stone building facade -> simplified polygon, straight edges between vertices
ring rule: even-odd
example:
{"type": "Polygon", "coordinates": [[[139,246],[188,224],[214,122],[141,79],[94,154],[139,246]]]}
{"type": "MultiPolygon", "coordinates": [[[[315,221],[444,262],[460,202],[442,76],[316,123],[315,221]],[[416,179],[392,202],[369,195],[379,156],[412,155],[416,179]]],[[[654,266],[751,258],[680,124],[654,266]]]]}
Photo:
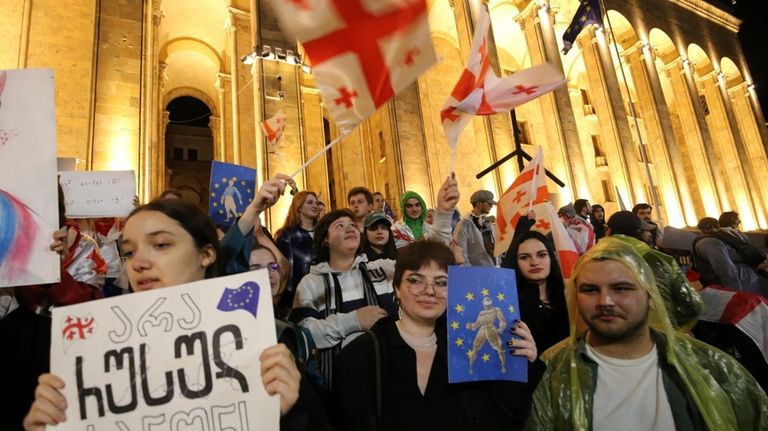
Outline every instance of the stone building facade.
{"type": "MultiPolygon", "coordinates": [[[[415,189],[432,205],[440,182],[449,174],[450,155],[440,124],[439,111],[463,68],[469,49],[477,7],[488,7],[492,22],[492,66],[500,77],[545,61],[561,66],[570,83],[516,110],[522,148],[532,155],[537,145],[544,148],[546,165],[566,186],[549,185],[552,200],[558,205],[583,197],[603,204],[609,212],[640,202],[658,202],[663,223],[676,226],[695,225],[697,219],[727,210],[739,211],[746,230],[768,229],[768,133],[737,36],[739,20],[701,0],[605,0],[607,11],[605,27],[588,26],[568,55],[561,54],[561,36],[579,5],[577,0],[430,0],[430,26],[439,61],[436,65],[297,177],[300,188],[318,191],[321,199],[338,208],[345,205],[347,190],[359,184],[383,193],[396,210],[400,193],[415,189]]],[[[140,197],[146,201],[170,185],[184,190],[188,198],[206,202],[205,159],[181,163],[190,149],[170,148],[184,139],[169,137],[169,102],[186,95],[208,106],[210,132],[194,133],[194,154],[255,167],[261,180],[280,172],[291,173],[339,134],[323,105],[301,47],[281,33],[271,7],[283,0],[0,0],[0,68],[49,67],[55,69],[59,156],[81,159],[84,169],[136,169],[140,197]],[[280,145],[267,149],[258,123],[281,109],[287,116],[287,129],[280,145]]],[[[516,148],[510,114],[476,117],[461,135],[455,172],[463,195],[461,210],[469,210],[468,196],[479,187],[492,190],[497,196],[511,184],[518,169],[512,160],[478,180],[475,175],[516,148]]],[[[280,227],[289,203],[285,198],[266,217],[271,226],[280,227]]]]}

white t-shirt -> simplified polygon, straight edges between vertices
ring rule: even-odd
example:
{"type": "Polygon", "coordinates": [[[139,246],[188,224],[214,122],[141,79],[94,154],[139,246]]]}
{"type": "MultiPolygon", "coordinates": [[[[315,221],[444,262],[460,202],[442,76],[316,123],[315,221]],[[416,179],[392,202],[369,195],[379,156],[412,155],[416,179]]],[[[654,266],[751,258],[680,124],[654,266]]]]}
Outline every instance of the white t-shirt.
{"type": "Polygon", "coordinates": [[[658,356],[656,346],[646,355],[636,359],[617,359],[598,353],[587,344],[587,354],[598,364],[596,389],[594,394],[592,420],[594,431],[606,430],[639,431],[653,430],[666,431],[675,429],[674,420],[663,383],[662,372],[658,365],[658,356]]]}

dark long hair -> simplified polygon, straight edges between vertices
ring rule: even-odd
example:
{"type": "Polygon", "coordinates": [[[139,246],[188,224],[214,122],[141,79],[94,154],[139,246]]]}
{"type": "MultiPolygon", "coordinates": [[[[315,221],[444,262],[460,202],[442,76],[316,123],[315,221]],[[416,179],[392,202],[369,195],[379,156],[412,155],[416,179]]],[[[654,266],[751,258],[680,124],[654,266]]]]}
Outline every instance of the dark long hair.
{"type": "Polygon", "coordinates": [[[205,279],[216,277],[219,273],[220,258],[220,245],[214,224],[210,217],[197,206],[178,199],[157,199],[144,205],[138,207],[132,211],[126,220],[127,221],[136,214],[145,211],[155,211],[160,212],[177,222],[182,228],[190,234],[194,241],[196,247],[201,250],[208,245],[212,246],[216,254],[216,261],[207,267],[205,273],[205,279]]]}
{"type": "Polygon", "coordinates": [[[353,222],[356,218],[354,214],[351,210],[345,208],[345,209],[334,210],[324,215],[318,222],[315,228],[315,232],[313,244],[315,258],[313,263],[329,262],[330,258],[330,252],[329,247],[326,241],[327,239],[329,226],[335,221],[344,217],[349,217],[353,222]]]}
{"type": "Polygon", "coordinates": [[[535,231],[528,231],[515,238],[507,253],[511,254],[510,259],[506,259],[507,267],[515,270],[517,280],[518,288],[531,283],[522,274],[517,263],[517,256],[520,245],[527,240],[532,239],[538,240],[545,246],[550,258],[550,271],[546,281],[546,288],[550,303],[565,310],[565,297],[564,292],[565,288],[562,273],[557,257],[556,251],[551,240],[539,232],[535,231]]]}
{"type": "Polygon", "coordinates": [[[382,258],[391,259],[397,259],[397,250],[396,245],[390,224],[385,220],[374,223],[371,227],[381,224],[386,225],[389,232],[388,242],[383,246],[384,252],[381,254],[374,250],[367,237],[367,234],[369,227],[365,227],[361,237],[361,252],[367,255],[369,261],[371,261],[382,258]]]}

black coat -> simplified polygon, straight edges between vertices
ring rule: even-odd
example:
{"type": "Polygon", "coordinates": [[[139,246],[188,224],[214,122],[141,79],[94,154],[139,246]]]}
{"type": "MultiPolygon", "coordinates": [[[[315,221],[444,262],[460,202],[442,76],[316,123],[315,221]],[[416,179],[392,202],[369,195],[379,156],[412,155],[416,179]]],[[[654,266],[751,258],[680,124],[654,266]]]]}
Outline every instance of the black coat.
{"type": "Polygon", "coordinates": [[[545,366],[539,361],[529,366],[528,383],[501,382],[497,381],[454,384],[448,385],[448,373],[445,319],[439,319],[436,328],[438,345],[425,393],[421,394],[417,384],[415,351],[400,337],[394,316],[381,319],[370,332],[360,336],[343,349],[335,364],[333,391],[338,408],[337,417],[339,429],[358,430],[510,430],[521,429],[529,413],[531,395],[543,372],[545,366]],[[372,332],[379,343],[380,388],[377,384],[376,361],[372,332]],[[381,391],[381,416],[377,414],[377,390],[381,391]]]}

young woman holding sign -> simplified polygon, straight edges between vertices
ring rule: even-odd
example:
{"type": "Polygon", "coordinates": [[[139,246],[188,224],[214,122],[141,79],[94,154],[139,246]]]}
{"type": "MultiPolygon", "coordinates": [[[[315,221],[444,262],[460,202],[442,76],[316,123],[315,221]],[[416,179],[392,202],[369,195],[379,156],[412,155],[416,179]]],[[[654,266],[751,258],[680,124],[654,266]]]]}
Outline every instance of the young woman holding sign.
{"type": "MultiPolygon", "coordinates": [[[[192,282],[216,276],[217,251],[219,244],[213,223],[207,215],[194,205],[174,200],[158,200],[138,208],[127,219],[123,233],[124,265],[132,288],[137,291],[161,288],[192,282]]],[[[260,357],[262,382],[268,394],[280,396],[281,423],[284,429],[306,429],[308,422],[307,417],[297,417],[297,412],[292,410],[299,398],[299,389],[302,380],[291,353],[283,343],[264,349],[260,357]]],[[[65,413],[67,402],[60,391],[65,383],[54,374],[42,374],[39,379],[34,402],[24,421],[24,429],[29,430],[44,430],[46,425],[54,425],[66,420],[65,413]]],[[[291,178],[280,175],[263,184],[256,197],[264,209],[275,203],[291,178]]]]}
{"type": "Polygon", "coordinates": [[[381,319],[366,333],[358,337],[342,350],[335,363],[333,389],[339,410],[337,420],[340,429],[365,431],[411,429],[501,430],[520,429],[527,417],[532,393],[545,366],[537,360],[536,344],[524,322],[517,322],[510,331],[520,337],[509,344],[510,354],[525,357],[530,361],[528,383],[488,381],[454,384],[448,383],[448,357],[446,312],[448,288],[448,266],[455,265],[455,257],[449,247],[433,240],[418,240],[400,249],[394,271],[394,288],[401,316],[389,316],[381,319]]]}

